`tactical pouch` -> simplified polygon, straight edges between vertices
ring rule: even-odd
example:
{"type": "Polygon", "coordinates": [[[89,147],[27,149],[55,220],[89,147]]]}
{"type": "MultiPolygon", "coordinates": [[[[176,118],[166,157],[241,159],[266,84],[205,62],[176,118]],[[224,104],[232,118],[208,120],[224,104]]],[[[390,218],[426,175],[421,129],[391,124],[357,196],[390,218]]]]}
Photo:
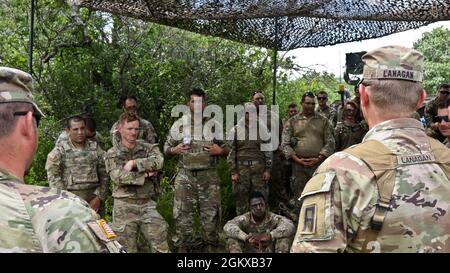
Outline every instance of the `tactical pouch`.
{"type": "Polygon", "coordinates": [[[183,155],[182,158],[182,163],[184,168],[188,170],[203,170],[208,169],[211,165],[211,157],[209,153],[205,152],[199,152],[197,153],[188,153],[183,155]]]}

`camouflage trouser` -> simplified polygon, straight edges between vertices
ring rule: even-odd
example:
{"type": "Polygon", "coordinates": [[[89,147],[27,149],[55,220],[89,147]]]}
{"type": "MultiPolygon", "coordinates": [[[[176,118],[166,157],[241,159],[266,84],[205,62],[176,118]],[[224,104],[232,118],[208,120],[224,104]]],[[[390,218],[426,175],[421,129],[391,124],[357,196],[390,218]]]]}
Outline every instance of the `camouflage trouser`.
{"type": "MultiPolygon", "coordinates": [[[[82,199],[89,203],[96,195],[94,193],[96,188],[90,188],[92,189],[78,190],[68,190],[72,193],[76,195],[82,199]]],[[[102,217],[104,217],[105,211],[105,203],[104,205],[105,200],[102,201],[98,214],[102,217]]]]}
{"type": "Polygon", "coordinates": [[[291,163],[280,156],[279,152],[274,152],[274,157],[272,163],[271,179],[269,183],[270,201],[269,199],[270,210],[273,212],[280,212],[279,209],[281,203],[285,204],[288,203],[289,197],[289,183],[292,171],[291,163]]]}
{"type": "Polygon", "coordinates": [[[249,197],[252,191],[260,191],[265,197],[267,201],[268,199],[269,191],[268,182],[262,180],[262,176],[264,171],[264,166],[262,162],[254,161],[250,161],[253,163],[250,167],[249,161],[245,161],[248,165],[243,165],[244,161],[239,161],[238,165],[239,171],[240,180],[236,183],[232,183],[233,194],[236,204],[236,212],[238,216],[249,211],[249,197]]]}
{"type": "Polygon", "coordinates": [[[163,253],[169,253],[169,248],[167,238],[168,225],[166,222],[156,209],[156,203],[150,199],[140,199],[114,198],[113,217],[113,223],[112,228],[119,236],[119,242],[126,248],[129,253],[137,253],[137,240],[139,233],[140,233],[150,246],[152,252],[163,253]]]}
{"type": "Polygon", "coordinates": [[[291,238],[283,238],[275,240],[275,243],[273,242],[266,248],[262,250],[257,249],[247,243],[233,238],[227,238],[227,246],[229,253],[289,253],[291,245],[291,238]]]}
{"type": "Polygon", "coordinates": [[[194,218],[199,213],[200,226],[203,239],[208,245],[213,247],[218,245],[219,241],[218,234],[221,212],[220,183],[219,178],[215,169],[210,169],[198,171],[190,171],[180,168],[175,180],[175,192],[173,212],[176,224],[176,233],[173,238],[174,246],[180,249],[191,249],[195,243],[194,232],[194,218]]]}
{"type": "Polygon", "coordinates": [[[310,168],[304,167],[294,163],[292,165],[292,175],[290,183],[290,187],[292,194],[290,199],[290,203],[294,206],[293,212],[296,218],[291,220],[297,221],[300,211],[300,202],[298,201],[304,188],[306,184],[312,177],[314,172],[320,164],[318,164],[310,168]]]}

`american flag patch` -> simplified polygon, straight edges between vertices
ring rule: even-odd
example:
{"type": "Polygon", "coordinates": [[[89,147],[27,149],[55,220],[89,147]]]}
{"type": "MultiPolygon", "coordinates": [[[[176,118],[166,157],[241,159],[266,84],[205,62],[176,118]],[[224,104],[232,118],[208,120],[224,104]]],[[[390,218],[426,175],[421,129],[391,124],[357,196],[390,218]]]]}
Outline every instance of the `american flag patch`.
{"type": "Polygon", "coordinates": [[[105,233],[107,238],[110,239],[117,237],[117,236],[104,219],[99,219],[101,220],[97,220],[97,222],[102,228],[105,233]]]}

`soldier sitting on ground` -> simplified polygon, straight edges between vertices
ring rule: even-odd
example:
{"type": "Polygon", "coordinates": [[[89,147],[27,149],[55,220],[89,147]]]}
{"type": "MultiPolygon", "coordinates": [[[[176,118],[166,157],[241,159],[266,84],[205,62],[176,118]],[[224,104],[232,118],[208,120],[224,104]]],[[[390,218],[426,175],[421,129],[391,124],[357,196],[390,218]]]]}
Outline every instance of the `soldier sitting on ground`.
{"type": "Polygon", "coordinates": [[[226,223],[223,229],[228,238],[227,242],[229,253],[240,253],[244,252],[251,253],[259,252],[264,253],[288,253],[294,232],[294,226],[291,220],[283,216],[269,212],[266,201],[262,193],[257,191],[251,193],[249,200],[250,211],[234,218],[226,223]]]}

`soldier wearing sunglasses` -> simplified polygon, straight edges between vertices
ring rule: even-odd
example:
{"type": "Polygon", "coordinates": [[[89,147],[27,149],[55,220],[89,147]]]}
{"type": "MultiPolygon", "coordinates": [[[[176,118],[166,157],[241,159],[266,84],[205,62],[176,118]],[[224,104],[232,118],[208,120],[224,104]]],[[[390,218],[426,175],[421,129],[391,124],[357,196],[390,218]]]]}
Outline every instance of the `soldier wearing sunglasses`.
{"type": "Polygon", "coordinates": [[[317,96],[318,106],[316,110],[316,111],[324,116],[332,123],[333,127],[336,125],[337,119],[337,114],[335,109],[331,107],[327,104],[328,100],[328,95],[325,91],[321,91],[317,93],[317,96]]]}
{"type": "Polygon", "coordinates": [[[434,117],[434,118],[433,122],[438,123],[438,127],[441,134],[445,137],[444,143],[449,149],[450,147],[450,123],[449,119],[450,113],[450,99],[445,102],[440,103],[438,107],[438,115],[434,117]]]}
{"type": "Polygon", "coordinates": [[[427,122],[427,133],[428,135],[441,141],[442,141],[446,138],[439,132],[439,124],[436,122],[434,122],[434,117],[438,115],[438,105],[450,99],[450,84],[441,84],[438,89],[437,97],[433,100],[428,103],[425,108],[425,115],[427,122]]]}

